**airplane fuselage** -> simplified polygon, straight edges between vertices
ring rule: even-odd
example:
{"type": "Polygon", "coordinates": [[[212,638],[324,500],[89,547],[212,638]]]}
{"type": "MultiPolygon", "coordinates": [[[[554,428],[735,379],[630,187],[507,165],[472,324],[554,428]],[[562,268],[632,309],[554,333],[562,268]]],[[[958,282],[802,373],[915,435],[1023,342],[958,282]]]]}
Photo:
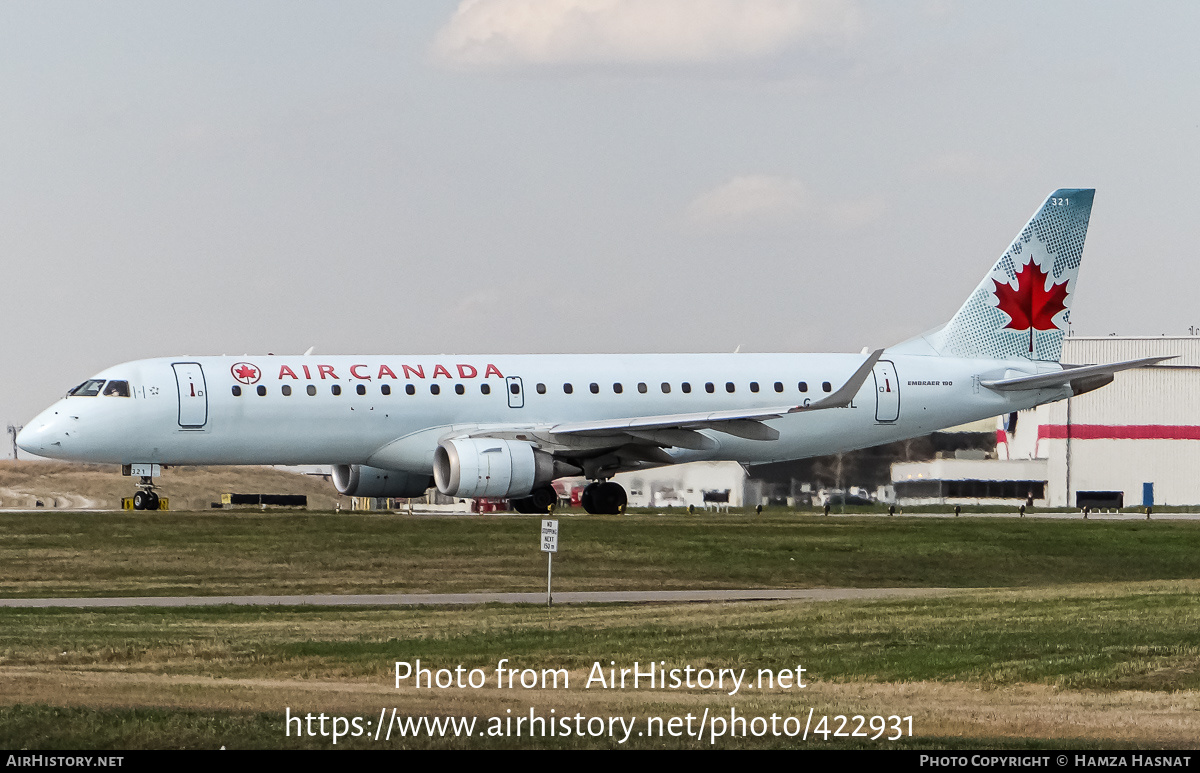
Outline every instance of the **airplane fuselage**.
{"type": "MultiPolygon", "coordinates": [[[[112,367],[94,376],[94,382],[128,382],[117,394],[69,395],[29,422],[20,442],[29,451],[47,457],[120,464],[360,464],[428,474],[440,439],[495,427],[536,436],[564,422],[811,404],[841,386],[863,362],[863,356],[846,354],[738,354],[538,355],[478,356],[182,357],[141,360],[112,367]]],[[[780,433],[777,440],[750,439],[710,429],[698,430],[712,440],[706,448],[664,447],[673,461],[730,460],[753,464],[815,456],[881,444],[1063,398],[1070,393],[1066,387],[999,393],[979,386],[980,381],[1061,369],[1057,363],[894,354],[885,352],[848,407],[786,415],[763,422],[780,433]]]]}

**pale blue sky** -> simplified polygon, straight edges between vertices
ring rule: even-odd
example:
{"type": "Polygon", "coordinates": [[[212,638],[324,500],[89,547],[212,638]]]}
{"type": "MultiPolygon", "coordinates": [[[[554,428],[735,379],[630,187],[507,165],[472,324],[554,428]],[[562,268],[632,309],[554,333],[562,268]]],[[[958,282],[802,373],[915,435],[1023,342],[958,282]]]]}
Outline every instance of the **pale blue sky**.
{"type": "Polygon", "coordinates": [[[1098,189],[1072,320],[1078,334],[1186,334],[1200,319],[1193,306],[1200,218],[1196,218],[1200,6],[1193,3],[837,3],[784,0],[483,0],[477,3],[238,3],[10,2],[0,6],[0,237],[8,328],[1,347],[0,419],[21,424],[71,386],[116,361],[174,354],[433,352],[852,351],[897,342],[947,320],[1046,195],[1057,186],[1098,189]]]}

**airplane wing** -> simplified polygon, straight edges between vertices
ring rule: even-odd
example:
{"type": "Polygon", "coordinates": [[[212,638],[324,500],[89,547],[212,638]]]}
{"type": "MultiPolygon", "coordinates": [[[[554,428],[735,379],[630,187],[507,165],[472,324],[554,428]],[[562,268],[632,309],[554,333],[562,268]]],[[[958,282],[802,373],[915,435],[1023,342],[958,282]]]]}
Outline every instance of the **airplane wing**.
{"type": "Polygon", "coordinates": [[[558,424],[550,427],[549,432],[566,435],[606,435],[619,432],[636,436],[640,433],[675,430],[710,429],[749,439],[768,441],[779,438],[779,432],[761,423],[765,420],[772,419],[795,413],[848,406],[870,374],[883,352],[881,348],[871,354],[841,388],[818,401],[807,405],[789,405],[776,407],[676,414],[612,419],[558,424]]]}
{"type": "Polygon", "coordinates": [[[1018,391],[1042,389],[1071,385],[1073,389],[1079,386],[1087,387],[1086,391],[1108,383],[1116,372],[1134,368],[1151,366],[1163,361],[1174,358],[1174,356],[1160,356],[1108,364],[1083,366],[1065,366],[1063,371],[1004,379],[980,381],[980,385],[996,391],[1018,391]]]}
{"type": "Polygon", "coordinates": [[[883,349],[873,352],[840,388],[822,399],[807,405],[787,405],[771,407],[632,417],[564,423],[523,428],[485,428],[465,433],[465,437],[487,437],[532,440],[550,451],[597,453],[624,446],[627,454],[651,454],[647,460],[670,464],[670,458],[653,452],[666,447],[706,450],[716,447],[716,441],[696,430],[708,429],[748,439],[766,441],[778,439],[779,431],[761,422],[791,414],[848,406],[871,373],[883,353],[883,349]],[[628,449],[636,446],[647,447],[645,452],[634,452],[628,449]]]}

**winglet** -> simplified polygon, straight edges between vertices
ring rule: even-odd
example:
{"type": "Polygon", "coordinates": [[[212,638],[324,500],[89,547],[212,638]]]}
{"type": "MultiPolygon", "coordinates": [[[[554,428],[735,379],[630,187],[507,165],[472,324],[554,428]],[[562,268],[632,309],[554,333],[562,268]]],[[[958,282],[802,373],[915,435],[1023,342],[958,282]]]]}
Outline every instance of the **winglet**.
{"type": "Polygon", "coordinates": [[[797,406],[788,412],[793,413],[823,409],[847,407],[871,374],[875,365],[884,353],[883,348],[874,351],[851,377],[836,391],[821,400],[806,406],[797,406]]]}

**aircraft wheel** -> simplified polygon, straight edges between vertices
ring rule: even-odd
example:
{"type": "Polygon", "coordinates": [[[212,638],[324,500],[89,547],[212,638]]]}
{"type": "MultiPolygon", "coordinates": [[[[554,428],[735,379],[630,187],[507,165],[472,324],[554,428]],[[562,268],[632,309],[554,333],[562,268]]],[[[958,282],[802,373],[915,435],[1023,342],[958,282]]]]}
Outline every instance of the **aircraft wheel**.
{"type": "Polygon", "coordinates": [[[599,502],[601,512],[605,514],[620,514],[627,504],[627,494],[621,485],[611,480],[600,484],[596,498],[599,502]]]}
{"type": "Polygon", "coordinates": [[[558,499],[557,491],[551,486],[544,486],[533,490],[527,500],[531,505],[532,509],[529,512],[544,513],[548,512],[549,507],[557,503],[558,499]]]}
{"type": "Polygon", "coordinates": [[[611,481],[590,484],[586,487],[581,498],[585,510],[590,514],[619,514],[627,503],[627,494],[621,485],[611,481]]]}
{"type": "Polygon", "coordinates": [[[151,511],[157,511],[160,506],[160,496],[155,492],[151,491],[147,493],[147,499],[145,509],[151,511]]]}
{"type": "Polygon", "coordinates": [[[148,498],[147,492],[139,490],[134,495],[132,499],[133,509],[136,510],[144,510],[147,508],[148,498]]]}
{"type": "Polygon", "coordinates": [[[587,514],[598,514],[601,512],[596,509],[597,505],[595,499],[596,490],[602,484],[596,483],[589,483],[584,489],[580,498],[581,504],[587,514]]]}

